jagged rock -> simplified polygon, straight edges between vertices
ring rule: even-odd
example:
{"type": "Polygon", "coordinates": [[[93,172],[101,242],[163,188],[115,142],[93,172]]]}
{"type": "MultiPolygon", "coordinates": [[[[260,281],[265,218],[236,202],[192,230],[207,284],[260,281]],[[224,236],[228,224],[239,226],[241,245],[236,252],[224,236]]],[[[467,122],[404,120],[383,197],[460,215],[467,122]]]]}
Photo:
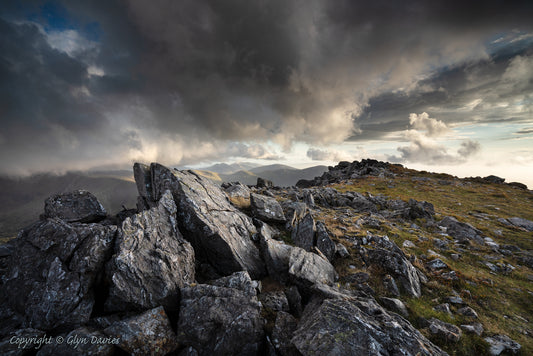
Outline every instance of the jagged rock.
{"type": "Polygon", "coordinates": [[[23,230],[13,242],[15,249],[9,258],[3,285],[0,291],[0,315],[4,324],[12,328],[19,324],[23,327],[30,327],[47,331],[52,329],[78,326],[88,321],[95,303],[93,287],[103,271],[104,262],[110,257],[117,226],[104,226],[96,224],[69,223],[58,219],[49,219],[37,223],[23,230]]]}
{"type": "Polygon", "coordinates": [[[389,355],[399,353],[403,355],[446,355],[446,353],[430,342],[404,319],[396,314],[390,314],[372,299],[354,298],[350,299],[327,299],[319,303],[313,302],[308,305],[293,337],[292,342],[303,355],[389,355]]]}
{"type": "Polygon", "coordinates": [[[402,247],[407,248],[416,248],[416,245],[412,242],[409,240],[405,240],[402,245],[402,247]]]}
{"type": "Polygon", "coordinates": [[[257,294],[257,289],[259,288],[258,281],[252,280],[249,274],[245,271],[239,271],[241,272],[236,272],[229,276],[223,277],[212,281],[211,280],[209,284],[216,286],[237,289],[244,293],[244,295],[251,297],[255,297],[257,294]]]}
{"type": "Polygon", "coordinates": [[[405,293],[417,298],[421,296],[420,277],[416,269],[406,257],[402,250],[393,242],[386,238],[372,238],[375,245],[370,249],[362,248],[364,262],[370,265],[376,265],[383,268],[395,278],[400,284],[405,293]]]}
{"type": "Polygon", "coordinates": [[[152,175],[150,167],[146,165],[139,163],[134,163],[133,169],[134,177],[139,195],[137,205],[137,210],[142,211],[150,208],[154,206],[156,200],[153,196],[152,175]]]}
{"type": "Polygon", "coordinates": [[[460,326],[462,330],[466,333],[475,334],[479,336],[481,336],[483,333],[484,329],[481,323],[474,323],[472,324],[466,325],[462,325],[460,326]]]}
{"type": "Polygon", "coordinates": [[[303,191],[303,200],[306,205],[311,208],[314,208],[315,206],[314,196],[313,195],[311,190],[305,189],[303,191]]]}
{"type": "Polygon", "coordinates": [[[271,239],[261,239],[260,244],[262,253],[269,275],[280,282],[285,283],[288,281],[289,260],[293,247],[279,241],[271,239]]]}
{"type": "Polygon", "coordinates": [[[50,197],[45,200],[45,205],[43,219],[52,218],[58,218],[67,222],[77,222],[88,223],[100,221],[106,217],[106,211],[94,195],[87,191],[83,190],[78,190],[69,193],[59,194],[50,197]]]}
{"type": "Polygon", "coordinates": [[[454,325],[447,323],[435,318],[431,318],[429,321],[429,330],[431,333],[443,338],[447,341],[455,342],[459,341],[462,335],[461,329],[454,325]]]}
{"type": "Polygon", "coordinates": [[[341,243],[337,243],[336,246],[336,253],[337,255],[338,253],[339,257],[344,258],[351,256],[350,255],[348,251],[345,246],[341,243]]]}
{"type": "Polygon", "coordinates": [[[450,307],[451,306],[447,303],[443,303],[443,304],[438,305],[433,308],[435,310],[441,312],[443,312],[451,316],[452,314],[450,307]]]}
{"type": "Polygon", "coordinates": [[[450,296],[446,298],[446,300],[447,302],[453,304],[464,304],[464,302],[462,298],[458,296],[450,296]]]}
{"type": "Polygon", "coordinates": [[[280,311],[287,312],[290,310],[288,301],[286,295],[283,291],[270,291],[272,292],[267,292],[259,294],[258,298],[264,307],[268,308],[274,311],[280,311]]]}
{"type": "Polygon", "coordinates": [[[326,226],[323,222],[320,221],[316,223],[316,247],[326,256],[329,261],[333,261],[335,255],[336,249],[336,244],[332,241],[328,232],[326,226]]]}
{"type": "Polygon", "coordinates": [[[281,203],[287,223],[290,228],[294,227],[298,221],[299,221],[307,214],[308,210],[307,204],[300,202],[285,201],[281,203]]]}
{"type": "Polygon", "coordinates": [[[465,316],[477,319],[478,317],[478,315],[475,310],[470,307],[466,306],[457,310],[457,314],[458,313],[465,316]]]}
{"type": "Polygon", "coordinates": [[[0,341],[0,355],[7,356],[21,356],[33,354],[34,350],[37,349],[43,345],[50,344],[54,341],[52,337],[46,337],[46,332],[36,329],[28,328],[26,329],[20,329],[11,333],[0,341]]]}
{"type": "Polygon", "coordinates": [[[528,231],[533,231],[533,221],[517,217],[513,217],[511,218],[505,219],[512,225],[520,227],[528,231]]]}
{"type": "Polygon", "coordinates": [[[106,335],[112,338],[117,338],[120,340],[118,346],[132,355],[165,355],[177,349],[178,345],[177,338],[171,327],[171,324],[162,306],[147,311],[139,315],[116,322],[103,331],[106,335]]]}
{"type": "Polygon", "coordinates": [[[486,337],[484,340],[490,344],[490,351],[491,355],[500,355],[502,352],[507,351],[513,354],[517,354],[521,349],[521,345],[508,337],[509,336],[503,335],[495,335],[490,337],[486,337]]]}
{"type": "Polygon", "coordinates": [[[243,184],[239,182],[234,183],[230,183],[225,186],[223,186],[224,190],[228,196],[229,199],[232,204],[239,208],[249,208],[251,203],[250,199],[251,191],[248,187],[243,184]]]}
{"type": "Polygon", "coordinates": [[[330,284],[334,282],[337,276],[334,267],[325,259],[313,253],[308,252],[295,246],[291,251],[289,259],[289,269],[288,271],[290,280],[304,290],[315,284],[321,283],[326,284],[330,284]]]}
{"type": "Polygon", "coordinates": [[[272,333],[272,343],[275,348],[280,355],[285,356],[294,356],[299,355],[299,353],[291,342],[293,334],[297,327],[297,321],[291,314],[281,311],[277,313],[277,314],[274,326],[272,333]]]}
{"type": "Polygon", "coordinates": [[[399,297],[400,293],[396,283],[394,279],[391,275],[387,274],[388,275],[385,275],[383,279],[383,283],[387,292],[394,296],[399,297]]]}
{"type": "Polygon", "coordinates": [[[158,200],[165,190],[170,189],[178,206],[177,219],[180,230],[186,239],[190,241],[194,248],[196,257],[201,261],[207,261],[221,274],[226,275],[242,270],[247,270],[254,279],[258,279],[265,275],[265,266],[260,257],[259,251],[252,242],[251,238],[256,231],[251,219],[229,203],[224,192],[212,182],[190,171],[172,171],[161,165],[155,163],[151,165],[155,196],[158,200]]]}
{"type": "Polygon", "coordinates": [[[106,303],[106,309],[116,311],[128,309],[147,309],[162,305],[170,309],[177,309],[179,301],[179,289],[193,282],[195,277],[195,263],[193,247],[181,235],[175,225],[176,207],[171,192],[167,191],[160,199],[157,206],[125,220],[119,233],[116,244],[117,251],[108,267],[108,274],[111,281],[109,297],[106,303]]]}
{"type": "Polygon", "coordinates": [[[447,264],[443,262],[440,258],[437,258],[427,263],[426,266],[429,269],[433,271],[441,269],[448,268],[447,264]]]}
{"type": "Polygon", "coordinates": [[[401,315],[406,318],[407,318],[409,314],[405,305],[401,300],[394,298],[381,297],[380,300],[384,306],[388,309],[401,315]]]}
{"type": "Polygon", "coordinates": [[[296,286],[291,286],[285,289],[285,294],[289,305],[290,313],[299,318],[301,315],[303,311],[302,306],[302,298],[296,286]]]}
{"type": "Polygon", "coordinates": [[[472,240],[480,244],[483,244],[482,232],[471,225],[467,223],[463,223],[459,221],[453,217],[447,216],[438,223],[439,226],[446,227],[448,234],[456,239],[461,243],[467,243],[472,240]]]}
{"type": "Polygon", "coordinates": [[[274,186],[272,181],[259,177],[258,176],[256,186],[259,188],[270,188],[274,186]]]}
{"type": "Polygon", "coordinates": [[[199,284],[199,285],[182,289],[182,295],[178,326],[178,339],[181,345],[191,346],[201,355],[249,355],[258,353],[264,336],[262,319],[260,315],[260,306],[255,296],[251,298],[238,289],[199,284]]]}
{"type": "Polygon", "coordinates": [[[85,327],[81,327],[72,331],[63,337],[64,342],[60,343],[54,342],[43,346],[36,355],[39,356],[54,356],[59,355],[86,356],[110,356],[114,354],[115,349],[114,345],[118,345],[120,341],[120,337],[109,337],[98,331],[89,329],[85,327]]]}
{"type": "Polygon", "coordinates": [[[413,219],[420,219],[425,218],[423,219],[433,220],[435,213],[433,204],[425,201],[420,202],[413,199],[409,199],[408,206],[409,206],[408,213],[406,218],[413,219]]]}
{"type": "Polygon", "coordinates": [[[310,213],[307,213],[297,224],[293,230],[291,237],[293,242],[298,246],[306,250],[306,251],[310,251],[316,243],[315,239],[316,229],[315,221],[310,213]]]}
{"type": "Polygon", "coordinates": [[[266,222],[282,223],[286,221],[281,205],[273,198],[268,197],[263,195],[253,193],[250,195],[252,212],[253,216],[257,218],[266,222]]]}

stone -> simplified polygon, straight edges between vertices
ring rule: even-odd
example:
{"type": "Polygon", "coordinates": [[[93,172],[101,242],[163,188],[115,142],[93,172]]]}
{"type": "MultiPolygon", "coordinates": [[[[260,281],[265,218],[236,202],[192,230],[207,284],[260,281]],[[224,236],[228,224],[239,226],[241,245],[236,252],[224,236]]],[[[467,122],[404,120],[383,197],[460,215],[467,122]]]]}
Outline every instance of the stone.
{"type": "Polygon", "coordinates": [[[389,355],[397,350],[403,355],[446,355],[446,353],[430,342],[404,319],[396,314],[389,313],[372,299],[354,298],[338,298],[312,302],[308,304],[291,341],[302,355],[389,355]]]}
{"type": "Polygon", "coordinates": [[[184,239],[175,225],[176,213],[176,207],[171,192],[167,191],[160,199],[156,207],[146,210],[127,219],[123,222],[116,244],[117,250],[108,267],[108,273],[111,283],[110,287],[109,298],[106,303],[106,309],[110,311],[119,311],[129,309],[149,309],[161,305],[169,309],[177,309],[179,305],[179,289],[195,281],[195,264],[194,251],[190,243],[184,239]]]}
{"type": "Polygon", "coordinates": [[[472,240],[480,244],[484,243],[482,236],[481,237],[482,232],[471,225],[467,223],[463,223],[459,221],[453,217],[447,216],[438,223],[439,226],[445,227],[448,234],[456,239],[461,243],[468,243],[472,240]]]}
{"type": "Polygon", "coordinates": [[[259,251],[250,238],[256,233],[256,229],[249,217],[230,204],[224,192],[211,181],[191,171],[183,171],[171,170],[161,165],[155,163],[151,165],[155,198],[159,199],[166,190],[171,190],[177,205],[177,223],[182,234],[192,245],[195,251],[195,255],[198,260],[210,263],[221,275],[228,275],[238,271],[247,270],[254,279],[259,279],[266,274],[265,265],[261,259],[259,251]]]}
{"type": "Polygon", "coordinates": [[[451,316],[452,314],[450,307],[450,304],[446,303],[445,303],[438,305],[432,308],[435,310],[441,312],[443,312],[451,316]]]}
{"type": "Polygon", "coordinates": [[[437,258],[433,260],[427,263],[426,262],[426,267],[431,270],[434,271],[436,270],[448,268],[448,265],[441,260],[440,258],[437,258]]]}
{"type": "Polygon", "coordinates": [[[464,302],[462,298],[458,296],[450,296],[446,298],[447,302],[451,303],[452,304],[464,304],[464,302]]]}
{"type": "Polygon", "coordinates": [[[263,195],[251,193],[250,197],[251,207],[253,216],[265,222],[282,223],[286,221],[281,205],[277,202],[275,198],[268,197],[263,195]]]}
{"type": "Polygon", "coordinates": [[[528,231],[533,231],[533,221],[517,217],[511,217],[513,218],[508,218],[507,221],[511,224],[522,228],[528,231]]]}
{"type": "Polygon", "coordinates": [[[462,315],[476,319],[478,318],[478,315],[475,310],[470,307],[466,306],[457,310],[457,313],[462,315]]]}
{"type": "Polygon", "coordinates": [[[346,247],[341,243],[337,243],[336,246],[336,254],[340,256],[338,257],[345,258],[346,258],[350,256],[350,255],[346,247]]]}
{"type": "Polygon", "coordinates": [[[236,272],[229,276],[223,277],[212,281],[211,280],[209,284],[216,286],[236,289],[241,291],[245,295],[250,297],[254,297],[257,295],[258,283],[257,281],[253,281],[250,276],[246,271],[239,271],[241,272],[236,272]]]}
{"type": "Polygon", "coordinates": [[[191,346],[201,355],[245,355],[258,354],[264,338],[263,321],[260,315],[260,305],[255,296],[251,298],[238,289],[199,284],[182,289],[181,304],[178,323],[178,339],[181,345],[191,346]]]}
{"type": "Polygon", "coordinates": [[[447,323],[435,318],[431,318],[429,321],[429,331],[434,334],[442,338],[447,341],[453,342],[457,342],[461,339],[462,334],[461,330],[457,326],[447,323]]]}
{"type": "Polygon", "coordinates": [[[272,181],[259,177],[258,176],[256,186],[259,188],[270,188],[274,186],[272,181]]]}
{"type": "Polygon", "coordinates": [[[300,202],[286,201],[281,203],[287,223],[287,225],[291,228],[295,226],[297,222],[301,220],[308,212],[308,208],[307,204],[300,202]]]}
{"type": "Polygon", "coordinates": [[[43,219],[52,218],[58,218],[67,222],[77,222],[88,223],[97,222],[105,218],[107,214],[104,208],[95,196],[89,192],[84,190],[79,190],[68,193],[58,194],[50,197],[45,200],[45,205],[43,219]]]}
{"type": "Polygon", "coordinates": [[[400,293],[396,283],[394,279],[391,275],[388,274],[384,276],[383,281],[385,288],[389,294],[398,297],[400,296],[400,293]]]}
{"type": "Polygon", "coordinates": [[[425,201],[420,202],[413,199],[409,199],[408,206],[409,206],[408,213],[406,217],[410,219],[422,219],[433,220],[435,213],[433,204],[425,201]]]}
{"type": "Polygon", "coordinates": [[[298,246],[309,252],[316,243],[315,237],[316,229],[315,221],[310,213],[308,213],[299,221],[298,221],[294,229],[293,229],[291,237],[293,242],[298,246]]]}
{"type": "Polygon", "coordinates": [[[263,258],[265,262],[268,273],[271,277],[283,283],[287,282],[289,277],[288,273],[289,267],[289,261],[291,252],[294,247],[286,244],[281,241],[270,239],[260,239],[260,246],[263,258]]]}
{"type": "Polygon", "coordinates": [[[150,166],[145,165],[140,163],[134,163],[133,168],[134,177],[139,195],[138,200],[137,207],[138,211],[142,211],[150,208],[154,206],[155,200],[153,196],[152,177],[150,166]]]}
{"type": "Polygon", "coordinates": [[[409,240],[405,240],[402,245],[402,247],[407,248],[416,248],[416,245],[412,242],[409,240]]]}
{"type": "Polygon", "coordinates": [[[318,283],[331,284],[335,281],[337,275],[333,266],[325,259],[313,253],[308,252],[295,246],[291,251],[289,258],[289,268],[288,272],[290,281],[291,281],[299,287],[305,290],[318,283]]]}
{"type": "Polygon", "coordinates": [[[242,209],[245,208],[249,208],[251,203],[251,190],[246,186],[239,182],[231,183],[224,189],[231,203],[235,206],[242,209]]]}
{"type": "Polygon", "coordinates": [[[87,322],[91,315],[95,301],[93,289],[103,272],[105,262],[111,254],[117,226],[104,226],[96,224],[69,223],[56,218],[38,222],[21,231],[18,238],[13,241],[15,248],[12,255],[8,258],[6,272],[0,292],[0,314],[4,325],[8,325],[12,328],[18,325],[24,328],[30,327],[46,331],[54,329],[74,328],[87,322]]]}
{"type": "Polygon", "coordinates": [[[461,329],[466,333],[472,334],[476,334],[477,336],[481,336],[483,333],[484,329],[481,323],[474,323],[472,324],[460,325],[461,329]]]}
{"type": "Polygon", "coordinates": [[[307,206],[311,208],[315,208],[315,203],[313,195],[311,190],[307,189],[304,189],[303,192],[303,201],[307,206]]]}
{"type": "Polygon", "coordinates": [[[302,304],[302,298],[296,286],[291,286],[285,289],[285,294],[287,298],[288,303],[291,314],[299,318],[301,315],[303,311],[302,304]]]}
{"type": "Polygon", "coordinates": [[[407,309],[404,303],[400,300],[395,298],[382,297],[378,299],[381,301],[381,302],[383,306],[389,310],[399,314],[406,318],[407,318],[409,314],[407,309]]]}
{"type": "Polygon", "coordinates": [[[299,354],[295,347],[291,341],[293,334],[297,327],[298,322],[291,314],[281,311],[277,313],[275,322],[274,327],[272,333],[272,343],[274,347],[279,354],[283,356],[295,356],[299,354]]]}
{"type": "Polygon", "coordinates": [[[172,329],[168,318],[163,307],[157,307],[141,314],[114,323],[102,332],[109,337],[119,339],[118,347],[133,355],[165,355],[177,349],[179,345],[177,341],[176,335],[172,329]]]}
{"type": "Polygon", "coordinates": [[[279,312],[277,311],[289,312],[289,304],[286,296],[284,291],[270,291],[272,292],[267,292],[259,294],[258,299],[261,303],[263,307],[270,309],[273,311],[279,312]]]}
{"type": "Polygon", "coordinates": [[[500,355],[502,352],[506,351],[513,354],[518,354],[521,348],[521,345],[507,336],[505,335],[495,335],[490,337],[486,337],[484,340],[491,346],[489,351],[491,355],[500,355]]]}
{"type": "Polygon", "coordinates": [[[327,229],[325,224],[320,221],[316,223],[316,247],[326,256],[329,261],[333,261],[336,251],[336,244],[331,240],[330,235],[327,229]]]}
{"type": "Polygon", "coordinates": [[[63,337],[64,342],[60,343],[55,342],[45,345],[38,351],[37,356],[51,356],[62,355],[83,356],[87,355],[102,356],[109,356],[114,355],[115,347],[119,343],[120,339],[119,337],[108,337],[99,331],[90,329],[86,327],[82,327],[72,331],[63,337]]]}

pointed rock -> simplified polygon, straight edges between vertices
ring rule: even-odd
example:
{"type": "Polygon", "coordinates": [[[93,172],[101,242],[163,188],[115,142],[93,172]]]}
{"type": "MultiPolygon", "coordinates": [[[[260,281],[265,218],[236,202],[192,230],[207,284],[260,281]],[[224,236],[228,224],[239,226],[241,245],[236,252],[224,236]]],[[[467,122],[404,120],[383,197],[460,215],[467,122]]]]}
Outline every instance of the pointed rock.
{"type": "Polygon", "coordinates": [[[286,221],[281,205],[277,202],[275,198],[268,197],[260,194],[256,194],[252,193],[250,196],[250,200],[252,211],[253,216],[261,220],[266,222],[283,223],[286,221]]]}

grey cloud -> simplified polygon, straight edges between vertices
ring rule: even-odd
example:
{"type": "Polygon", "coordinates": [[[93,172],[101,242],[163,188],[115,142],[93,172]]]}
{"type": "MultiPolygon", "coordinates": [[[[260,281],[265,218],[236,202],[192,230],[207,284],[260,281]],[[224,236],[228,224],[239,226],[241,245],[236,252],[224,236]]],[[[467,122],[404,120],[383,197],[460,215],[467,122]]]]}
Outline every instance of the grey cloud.
{"type": "Polygon", "coordinates": [[[311,158],[312,160],[325,161],[338,161],[349,160],[353,157],[347,153],[336,150],[327,149],[309,148],[306,153],[307,157],[311,158]]]}
{"type": "Polygon", "coordinates": [[[481,145],[476,141],[470,140],[466,140],[461,143],[461,147],[459,148],[457,152],[461,157],[466,158],[473,156],[475,154],[480,151],[481,147],[481,145]]]}
{"type": "Polygon", "coordinates": [[[516,134],[523,135],[533,134],[533,127],[529,127],[531,128],[524,128],[516,132],[516,134]]]}

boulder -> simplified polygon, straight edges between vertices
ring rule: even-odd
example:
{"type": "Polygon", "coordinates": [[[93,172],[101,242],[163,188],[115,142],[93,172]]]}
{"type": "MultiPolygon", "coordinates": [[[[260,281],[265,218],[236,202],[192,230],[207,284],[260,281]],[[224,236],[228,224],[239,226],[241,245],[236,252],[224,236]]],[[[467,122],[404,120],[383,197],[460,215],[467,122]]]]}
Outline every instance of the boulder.
{"type": "Polygon", "coordinates": [[[256,298],[244,294],[241,290],[211,285],[199,284],[194,286],[183,288],[178,325],[178,339],[181,345],[191,346],[201,355],[247,355],[258,354],[264,337],[263,320],[260,315],[260,305],[256,298]]]}
{"type": "Polygon", "coordinates": [[[273,311],[278,311],[289,312],[289,304],[286,295],[283,291],[272,291],[259,294],[258,298],[261,303],[263,307],[270,309],[273,311]]]}
{"type": "Polygon", "coordinates": [[[472,239],[479,244],[483,244],[484,242],[482,236],[481,237],[482,232],[471,225],[467,223],[463,223],[459,221],[453,217],[447,216],[438,223],[439,226],[447,228],[447,233],[451,236],[456,239],[461,243],[469,243],[472,239]]]}
{"type": "Polygon", "coordinates": [[[274,347],[279,354],[283,356],[293,356],[299,355],[299,353],[291,342],[293,334],[297,327],[297,321],[291,314],[281,311],[277,313],[277,314],[274,326],[272,333],[272,343],[274,347]]]}
{"type": "Polygon", "coordinates": [[[484,339],[490,346],[490,351],[489,351],[491,355],[499,355],[503,352],[506,351],[513,354],[518,354],[521,348],[521,345],[508,337],[509,336],[503,335],[493,335],[495,336],[487,337],[484,339]]]}
{"type": "Polygon", "coordinates": [[[294,247],[286,244],[281,241],[270,239],[265,239],[261,238],[260,245],[261,249],[268,273],[271,277],[285,284],[288,280],[289,261],[291,252],[294,247]]]}
{"type": "Polygon", "coordinates": [[[244,271],[236,272],[229,276],[223,277],[209,282],[209,284],[222,287],[231,288],[239,290],[249,297],[254,297],[257,295],[257,291],[259,287],[259,282],[252,280],[249,274],[244,271]]]}
{"type": "Polygon", "coordinates": [[[266,179],[259,177],[258,176],[256,186],[259,188],[269,188],[273,187],[273,182],[267,179],[266,179]]]}
{"type": "Polygon", "coordinates": [[[275,198],[268,197],[263,195],[251,193],[250,197],[251,207],[253,216],[261,220],[266,222],[283,223],[286,221],[281,205],[277,202],[275,198]]]}
{"type": "Polygon", "coordinates": [[[48,219],[34,224],[19,233],[19,237],[13,241],[15,247],[13,254],[9,257],[3,285],[0,291],[0,315],[3,320],[3,325],[8,325],[12,328],[19,324],[23,327],[28,327],[44,330],[71,328],[86,323],[91,315],[95,301],[93,288],[103,273],[105,261],[110,257],[117,228],[113,226],[104,226],[96,224],[68,223],[59,219],[48,219]]]}
{"type": "Polygon", "coordinates": [[[399,283],[404,292],[411,296],[418,298],[421,294],[420,280],[420,276],[417,270],[407,258],[403,252],[395,243],[384,237],[374,237],[372,241],[374,244],[373,248],[362,248],[364,262],[370,265],[376,265],[383,269],[394,277],[399,283]]]}
{"type": "Polygon", "coordinates": [[[250,207],[250,198],[251,192],[249,188],[240,182],[231,183],[224,187],[224,190],[228,196],[229,199],[232,204],[239,208],[246,208],[250,207]]]}
{"type": "Polygon", "coordinates": [[[285,201],[281,203],[287,223],[290,227],[294,227],[298,221],[299,221],[305,216],[308,211],[308,207],[306,203],[289,201],[285,201]]]}
{"type": "Polygon", "coordinates": [[[390,314],[373,300],[374,299],[353,298],[327,299],[321,302],[312,302],[308,304],[291,341],[303,355],[389,355],[393,354],[412,355],[446,355],[446,353],[430,342],[404,319],[396,314],[390,314]]]}
{"type": "Polygon", "coordinates": [[[429,331],[434,334],[442,338],[447,341],[456,342],[460,340],[462,334],[461,330],[457,326],[447,323],[435,318],[431,318],[429,321],[429,331]]]}
{"type": "Polygon", "coordinates": [[[462,330],[466,333],[475,334],[479,336],[481,336],[483,333],[484,329],[481,323],[474,323],[473,324],[469,324],[463,325],[460,326],[462,330]]]}
{"type": "Polygon", "coordinates": [[[55,195],[50,197],[45,200],[45,205],[43,219],[52,218],[58,218],[67,222],[77,222],[88,223],[100,221],[106,217],[106,211],[95,196],[89,192],[84,190],[78,190],[73,192],[55,195]]]}
{"type": "Polygon", "coordinates": [[[250,238],[256,233],[256,229],[249,217],[230,204],[224,192],[211,181],[190,171],[183,171],[171,170],[154,162],[151,166],[153,180],[154,196],[158,200],[167,189],[171,191],[178,207],[177,216],[178,226],[183,235],[193,245],[197,260],[209,262],[221,275],[228,275],[234,272],[244,270],[248,271],[254,279],[258,279],[266,274],[265,266],[260,257],[259,251],[250,238]]]}
{"type": "Polygon", "coordinates": [[[295,246],[291,251],[289,258],[289,268],[288,272],[290,280],[304,290],[310,288],[312,285],[321,283],[324,284],[332,284],[335,280],[337,276],[334,267],[325,259],[316,254],[308,252],[295,246]]]}
{"type": "Polygon", "coordinates": [[[131,355],[165,355],[177,349],[179,345],[177,341],[176,335],[172,329],[168,318],[163,307],[157,307],[141,314],[114,323],[103,331],[105,335],[109,336],[110,338],[119,340],[118,346],[131,355]]]}
{"type": "Polygon", "coordinates": [[[425,201],[420,202],[413,199],[409,199],[408,206],[409,206],[408,213],[406,217],[412,219],[422,219],[433,220],[435,213],[433,204],[425,201]]]}
{"type": "Polygon", "coordinates": [[[404,303],[400,300],[395,298],[382,297],[378,300],[380,300],[383,306],[389,310],[399,314],[406,318],[407,318],[409,314],[407,309],[404,303]]]}
{"type": "Polygon", "coordinates": [[[308,213],[299,221],[298,221],[294,229],[293,229],[291,237],[293,242],[298,246],[302,248],[307,251],[310,251],[316,243],[315,239],[315,235],[316,229],[315,221],[310,213],[308,213]]]}
{"type": "Polygon", "coordinates": [[[159,200],[156,207],[144,211],[125,220],[118,235],[116,245],[116,252],[107,268],[107,273],[111,283],[110,287],[109,298],[106,303],[106,309],[110,311],[119,311],[129,309],[139,310],[152,308],[161,305],[169,309],[176,309],[179,305],[179,289],[195,281],[195,261],[193,248],[188,241],[184,240],[175,225],[176,213],[176,207],[171,192],[167,191],[159,200]]]}
{"type": "Polygon", "coordinates": [[[155,200],[153,196],[152,177],[150,166],[145,165],[140,163],[135,163],[133,167],[134,178],[136,183],[137,189],[139,194],[137,206],[138,211],[142,211],[150,208],[155,206],[155,200]]]}
{"type": "Polygon", "coordinates": [[[448,265],[441,260],[440,258],[436,258],[426,263],[426,268],[427,268],[432,271],[448,268],[448,265]]]}
{"type": "Polygon", "coordinates": [[[86,327],[82,327],[72,331],[66,335],[62,336],[64,341],[61,343],[56,342],[57,338],[52,343],[44,345],[37,354],[37,356],[54,356],[58,355],[81,356],[109,356],[114,355],[115,347],[119,343],[120,339],[119,337],[108,337],[99,331],[90,329],[86,327]]]}
{"type": "Polygon", "coordinates": [[[325,224],[320,221],[316,223],[316,247],[327,257],[329,261],[333,261],[336,251],[336,244],[331,240],[330,235],[327,229],[325,224]]]}
{"type": "Polygon", "coordinates": [[[460,308],[456,312],[467,317],[470,317],[476,319],[478,318],[478,314],[477,313],[473,308],[467,306],[460,308]]]}
{"type": "Polygon", "coordinates": [[[511,217],[513,218],[508,218],[507,221],[511,224],[522,228],[528,231],[533,231],[533,221],[517,217],[511,217]]]}

